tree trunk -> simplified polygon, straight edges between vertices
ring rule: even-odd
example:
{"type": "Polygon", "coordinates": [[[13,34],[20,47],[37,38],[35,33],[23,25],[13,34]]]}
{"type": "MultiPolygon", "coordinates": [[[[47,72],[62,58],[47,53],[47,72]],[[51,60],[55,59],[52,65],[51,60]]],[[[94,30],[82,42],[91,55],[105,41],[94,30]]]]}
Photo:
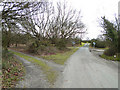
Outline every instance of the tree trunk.
{"type": "Polygon", "coordinates": [[[15,45],[17,48],[17,43],[15,45]]]}

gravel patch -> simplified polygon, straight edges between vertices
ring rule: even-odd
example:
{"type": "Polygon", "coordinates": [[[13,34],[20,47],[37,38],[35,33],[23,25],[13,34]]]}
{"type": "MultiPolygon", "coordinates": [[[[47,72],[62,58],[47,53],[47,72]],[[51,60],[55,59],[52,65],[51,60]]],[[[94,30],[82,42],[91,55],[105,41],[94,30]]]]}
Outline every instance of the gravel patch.
{"type": "Polygon", "coordinates": [[[18,59],[21,61],[22,61],[22,62],[25,67],[26,71],[26,75],[24,76],[24,80],[18,82],[18,85],[17,83],[16,88],[49,88],[50,87],[50,83],[48,83],[48,82],[45,75],[44,76],[43,72],[40,67],[26,60],[15,55],[17,58],[18,59]]]}

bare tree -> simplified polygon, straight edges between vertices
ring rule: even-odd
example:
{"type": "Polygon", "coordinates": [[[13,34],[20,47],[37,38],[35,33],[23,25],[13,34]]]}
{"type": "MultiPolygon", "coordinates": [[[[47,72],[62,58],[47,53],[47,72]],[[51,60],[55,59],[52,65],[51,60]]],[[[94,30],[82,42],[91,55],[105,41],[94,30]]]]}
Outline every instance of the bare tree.
{"type": "Polygon", "coordinates": [[[82,23],[81,18],[80,12],[78,12],[74,9],[67,7],[67,4],[66,3],[62,4],[59,1],[57,4],[57,8],[52,5],[54,4],[47,2],[44,5],[44,7],[41,7],[37,12],[37,14],[30,16],[32,17],[25,18],[23,23],[22,25],[26,30],[27,32],[32,33],[32,35],[36,38],[37,38],[38,41],[42,41],[44,39],[50,39],[53,41],[51,42],[57,43],[58,41],[58,39],[62,39],[64,41],[62,42],[66,42],[64,40],[75,36],[77,34],[81,34],[85,33],[84,29],[85,25],[82,23]],[[41,12],[42,9],[42,14],[41,12]]]}
{"type": "Polygon", "coordinates": [[[66,6],[68,5],[66,3],[62,4],[59,2],[57,4],[57,8],[56,13],[55,11],[51,21],[52,24],[51,25],[52,28],[50,32],[51,32],[51,35],[49,36],[57,38],[63,38],[61,39],[65,38],[69,38],[74,36],[78,33],[81,33],[84,27],[85,27],[83,23],[81,21],[81,17],[80,12],[78,12],[75,10],[66,6]]]}
{"type": "MultiPolygon", "coordinates": [[[[35,37],[38,42],[41,41],[43,41],[45,39],[53,39],[56,43],[57,41],[57,39],[62,39],[64,43],[64,41],[65,39],[73,37],[77,34],[80,34],[85,33],[84,29],[85,25],[82,23],[81,18],[80,12],[77,12],[76,10],[69,7],[68,7],[66,3],[63,3],[63,4],[59,2],[57,4],[57,8],[52,5],[54,4],[47,2],[14,2],[8,3],[10,2],[6,2],[2,3],[3,7],[2,14],[2,22],[3,30],[7,37],[6,38],[10,37],[10,34],[12,30],[15,31],[13,28],[18,28],[17,31],[18,30],[23,33],[28,33],[35,37]]],[[[9,44],[10,39],[7,43],[9,43],[6,45],[10,45],[9,44]]]]}
{"type": "Polygon", "coordinates": [[[1,15],[2,13],[1,17],[2,15],[2,21],[1,19],[2,23],[2,31],[4,35],[3,40],[3,45],[5,48],[10,45],[11,36],[11,32],[17,30],[13,28],[19,28],[20,23],[19,25],[20,21],[21,22],[26,18],[31,16],[36,13],[37,9],[38,10],[41,6],[42,8],[43,2],[1,2],[0,5],[3,9],[2,9],[1,13],[2,11],[1,15]]]}

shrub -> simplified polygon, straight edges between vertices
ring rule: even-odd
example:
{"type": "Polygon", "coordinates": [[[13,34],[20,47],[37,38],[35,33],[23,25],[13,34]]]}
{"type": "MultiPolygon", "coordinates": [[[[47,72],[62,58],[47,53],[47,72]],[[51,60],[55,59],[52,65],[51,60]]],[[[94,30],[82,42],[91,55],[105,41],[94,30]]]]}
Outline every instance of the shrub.
{"type": "Polygon", "coordinates": [[[49,44],[49,41],[47,45],[47,41],[44,42],[40,43],[42,42],[40,42],[36,44],[35,42],[31,43],[28,45],[26,46],[28,46],[27,51],[30,53],[42,54],[45,53],[46,54],[51,53],[55,53],[57,51],[56,47],[53,47],[53,46],[49,44]]]}
{"type": "Polygon", "coordinates": [[[51,45],[49,41],[47,40],[42,41],[34,40],[33,41],[29,41],[27,44],[27,51],[31,53],[41,54],[41,52],[45,51],[45,48],[51,45]]]}
{"type": "Polygon", "coordinates": [[[47,46],[43,52],[46,54],[54,54],[59,50],[57,48],[52,46],[48,46],[48,48],[47,46]]]}
{"type": "Polygon", "coordinates": [[[96,48],[105,48],[106,46],[106,42],[104,41],[102,41],[94,39],[95,40],[91,40],[91,45],[93,48],[93,45],[94,47],[93,42],[97,43],[95,45],[96,48]]]}
{"type": "Polygon", "coordinates": [[[100,48],[105,48],[106,46],[105,41],[96,41],[96,43],[95,47],[100,48]]]}
{"type": "Polygon", "coordinates": [[[40,43],[45,46],[50,46],[50,41],[46,40],[39,42],[40,43]]]}
{"type": "Polygon", "coordinates": [[[27,51],[31,53],[37,53],[37,51],[36,44],[34,43],[32,43],[28,45],[27,51]]]}
{"type": "Polygon", "coordinates": [[[104,55],[108,56],[112,56],[116,54],[116,48],[111,48],[107,49],[104,53],[104,55]]]}
{"type": "Polygon", "coordinates": [[[9,50],[5,49],[2,49],[2,58],[3,58],[7,59],[12,57],[14,55],[11,53],[7,51],[9,50]]]}
{"type": "Polygon", "coordinates": [[[60,40],[59,39],[55,46],[59,49],[62,50],[64,50],[66,47],[66,41],[63,39],[60,40]]]}
{"type": "Polygon", "coordinates": [[[45,50],[46,46],[43,45],[39,45],[39,47],[37,47],[37,52],[36,50],[37,54],[42,54],[45,50]]]}

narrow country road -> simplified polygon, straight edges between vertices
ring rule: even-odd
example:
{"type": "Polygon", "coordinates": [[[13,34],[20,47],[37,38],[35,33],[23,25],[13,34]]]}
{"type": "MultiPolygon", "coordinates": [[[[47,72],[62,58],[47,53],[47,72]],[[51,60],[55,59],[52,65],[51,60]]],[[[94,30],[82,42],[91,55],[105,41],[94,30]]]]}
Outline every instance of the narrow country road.
{"type": "Polygon", "coordinates": [[[59,87],[66,88],[118,88],[118,63],[114,61],[108,61],[101,58],[97,57],[90,52],[89,53],[89,48],[87,47],[82,47],[70,57],[66,64],[66,66],[63,72],[62,78],[61,79],[63,78],[61,85],[59,85],[59,87]]]}

